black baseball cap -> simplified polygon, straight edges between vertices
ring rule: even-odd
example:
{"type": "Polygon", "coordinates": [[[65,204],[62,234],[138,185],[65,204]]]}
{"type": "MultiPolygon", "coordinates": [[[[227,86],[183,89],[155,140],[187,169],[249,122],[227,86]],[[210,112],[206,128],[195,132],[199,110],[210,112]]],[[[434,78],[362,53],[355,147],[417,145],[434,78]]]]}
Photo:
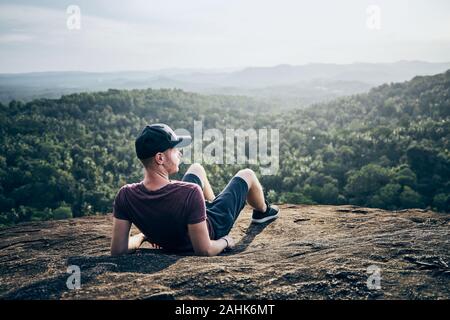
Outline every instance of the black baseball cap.
{"type": "Polygon", "coordinates": [[[135,141],[135,146],[137,157],[140,159],[144,159],[149,158],[155,156],[159,152],[163,152],[171,148],[177,147],[179,148],[187,146],[191,143],[192,139],[191,136],[177,136],[173,130],[166,124],[159,123],[157,124],[147,125],[141,132],[138,136],[135,141]]]}

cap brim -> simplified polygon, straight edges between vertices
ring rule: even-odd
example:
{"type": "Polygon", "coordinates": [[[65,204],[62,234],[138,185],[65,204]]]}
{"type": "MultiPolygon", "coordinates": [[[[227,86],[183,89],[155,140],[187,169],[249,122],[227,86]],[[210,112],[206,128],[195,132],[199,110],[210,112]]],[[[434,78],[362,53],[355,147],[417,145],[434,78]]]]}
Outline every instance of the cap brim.
{"type": "Polygon", "coordinates": [[[174,145],[174,147],[180,148],[185,147],[191,144],[192,140],[193,139],[189,136],[178,136],[179,140],[174,145]]]}

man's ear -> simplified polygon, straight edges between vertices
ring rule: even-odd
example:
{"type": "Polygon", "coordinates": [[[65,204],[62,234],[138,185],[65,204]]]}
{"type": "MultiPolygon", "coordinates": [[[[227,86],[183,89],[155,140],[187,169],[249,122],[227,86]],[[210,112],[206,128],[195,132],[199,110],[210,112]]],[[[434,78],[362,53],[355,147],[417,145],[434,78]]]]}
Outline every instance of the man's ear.
{"type": "Polygon", "coordinates": [[[163,157],[165,157],[164,153],[159,152],[159,154],[158,152],[155,156],[155,162],[159,165],[160,165],[164,162],[165,158],[163,157]]]}

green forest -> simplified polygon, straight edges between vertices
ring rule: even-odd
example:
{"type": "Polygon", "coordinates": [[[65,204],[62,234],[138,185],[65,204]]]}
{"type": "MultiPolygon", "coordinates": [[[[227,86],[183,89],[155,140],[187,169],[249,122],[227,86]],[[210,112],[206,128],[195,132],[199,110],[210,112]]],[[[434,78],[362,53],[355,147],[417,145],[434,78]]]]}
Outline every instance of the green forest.
{"type": "MultiPolygon", "coordinates": [[[[66,95],[58,99],[39,99],[26,103],[14,100],[6,104],[0,104],[0,225],[4,226],[26,221],[57,219],[110,213],[116,193],[123,184],[141,181],[143,172],[134,150],[134,138],[147,123],[164,122],[175,128],[185,128],[193,131],[194,120],[203,121],[203,128],[278,128],[280,135],[280,170],[274,175],[260,176],[266,195],[271,202],[303,204],[350,204],[394,210],[409,208],[424,208],[442,212],[450,212],[450,71],[439,75],[416,77],[409,82],[385,84],[373,89],[369,92],[283,112],[272,101],[260,102],[243,96],[203,95],[186,92],[176,89],[114,90],[66,95]]],[[[240,166],[234,165],[207,165],[206,169],[215,192],[219,192],[240,166]]],[[[177,178],[181,177],[187,165],[183,165],[177,178]]]]}

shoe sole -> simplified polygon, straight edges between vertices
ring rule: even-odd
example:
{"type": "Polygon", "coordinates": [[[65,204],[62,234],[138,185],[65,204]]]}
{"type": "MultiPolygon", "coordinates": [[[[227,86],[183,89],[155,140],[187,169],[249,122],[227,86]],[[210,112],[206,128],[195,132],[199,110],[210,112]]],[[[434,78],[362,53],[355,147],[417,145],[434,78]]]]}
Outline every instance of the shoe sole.
{"type": "Polygon", "coordinates": [[[252,218],[252,222],[255,223],[259,224],[262,223],[272,220],[277,219],[279,215],[279,211],[276,215],[269,216],[261,219],[256,219],[252,218]]]}

